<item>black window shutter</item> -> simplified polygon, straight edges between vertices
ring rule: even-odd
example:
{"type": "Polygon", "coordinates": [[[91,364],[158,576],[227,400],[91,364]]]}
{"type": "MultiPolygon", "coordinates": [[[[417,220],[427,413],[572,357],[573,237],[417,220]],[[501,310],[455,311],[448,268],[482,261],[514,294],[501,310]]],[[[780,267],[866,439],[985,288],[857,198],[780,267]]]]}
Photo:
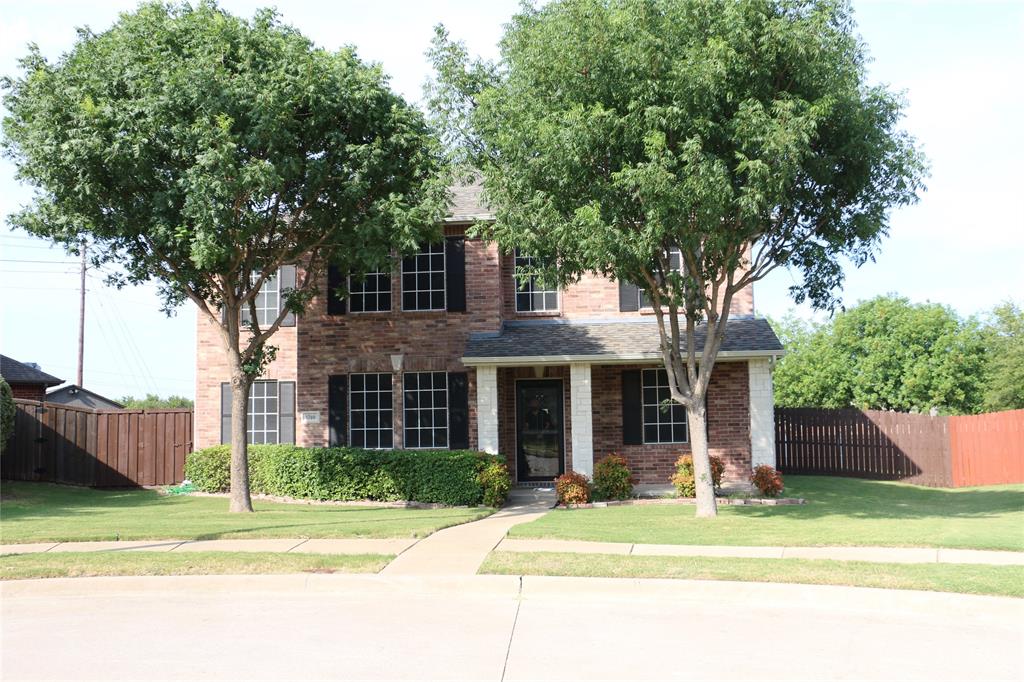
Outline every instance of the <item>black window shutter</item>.
{"type": "Polygon", "coordinates": [[[336,447],[347,445],[347,375],[330,375],[328,381],[328,410],[329,446],[336,447]]]}
{"type": "Polygon", "coordinates": [[[343,287],[345,277],[337,266],[331,265],[328,267],[327,288],[327,311],[329,315],[341,315],[346,313],[346,302],[344,298],[338,296],[337,291],[343,287]]]}
{"type": "Polygon", "coordinates": [[[622,422],[623,444],[631,445],[643,443],[642,388],[640,370],[623,370],[622,375],[622,422]]]}
{"type": "Polygon", "coordinates": [[[295,444],[295,382],[287,381],[278,381],[278,399],[279,443],[295,444]]]}
{"type": "Polygon", "coordinates": [[[445,244],[446,266],[446,286],[447,310],[453,312],[466,312],[465,241],[465,237],[448,237],[445,244]]]}
{"type": "Polygon", "coordinates": [[[448,376],[449,433],[449,449],[456,450],[462,450],[469,449],[469,429],[468,418],[469,414],[468,395],[468,374],[464,372],[450,372],[448,376]]]}
{"type": "MultiPolygon", "coordinates": [[[[278,275],[280,298],[279,304],[283,310],[287,294],[296,288],[296,265],[284,265],[279,268],[278,275]]],[[[294,312],[289,312],[283,319],[281,326],[286,327],[295,326],[296,322],[296,318],[294,312]]]]}
{"type": "Polygon", "coordinates": [[[225,382],[221,384],[221,405],[220,409],[221,419],[221,443],[226,444],[231,442],[231,424],[232,398],[231,385],[225,382]]]}
{"type": "Polygon", "coordinates": [[[639,289],[636,285],[620,280],[619,285],[619,308],[620,312],[630,312],[639,310],[639,289]]]}

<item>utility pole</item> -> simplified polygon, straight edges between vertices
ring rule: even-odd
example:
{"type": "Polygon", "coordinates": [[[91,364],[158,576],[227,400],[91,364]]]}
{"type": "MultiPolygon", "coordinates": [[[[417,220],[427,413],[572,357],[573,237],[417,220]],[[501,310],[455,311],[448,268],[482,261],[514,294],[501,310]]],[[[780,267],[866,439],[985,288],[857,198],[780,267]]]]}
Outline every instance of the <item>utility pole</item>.
{"type": "Polygon", "coordinates": [[[83,384],[84,340],[85,318],[86,264],[86,243],[83,239],[81,250],[80,294],[79,334],[78,339],[77,385],[81,388],[83,384]]]}

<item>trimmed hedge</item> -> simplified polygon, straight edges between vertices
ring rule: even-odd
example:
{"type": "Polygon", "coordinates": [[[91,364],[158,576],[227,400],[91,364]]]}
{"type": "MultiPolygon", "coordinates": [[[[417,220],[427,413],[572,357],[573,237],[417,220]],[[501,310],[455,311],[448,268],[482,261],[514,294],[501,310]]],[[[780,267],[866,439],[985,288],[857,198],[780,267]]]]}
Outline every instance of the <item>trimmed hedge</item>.
{"type": "MultiPolygon", "coordinates": [[[[403,500],[451,505],[477,505],[485,502],[494,506],[504,504],[510,484],[502,457],[474,451],[420,450],[366,450],[355,448],[304,448],[292,445],[251,445],[248,449],[251,493],[307,499],[348,501],[355,500],[396,501],[403,500]],[[500,464],[505,477],[494,466],[500,464]]],[[[220,445],[190,453],[185,462],[185,476],[198,490],[206,492],[226,492],[230,484],[230,445],[220,445]]]]}

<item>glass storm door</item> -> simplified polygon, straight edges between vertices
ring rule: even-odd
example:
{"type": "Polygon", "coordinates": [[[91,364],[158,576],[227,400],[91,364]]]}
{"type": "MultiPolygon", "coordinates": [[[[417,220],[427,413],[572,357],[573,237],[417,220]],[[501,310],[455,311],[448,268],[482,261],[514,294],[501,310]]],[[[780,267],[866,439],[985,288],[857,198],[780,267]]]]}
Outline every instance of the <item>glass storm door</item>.
{"type": "Polygon", "coordinates": [[[521,380],[516,385],[518,481],[550,481],[564,473],[563,387],[561,379],[521,380]]]}

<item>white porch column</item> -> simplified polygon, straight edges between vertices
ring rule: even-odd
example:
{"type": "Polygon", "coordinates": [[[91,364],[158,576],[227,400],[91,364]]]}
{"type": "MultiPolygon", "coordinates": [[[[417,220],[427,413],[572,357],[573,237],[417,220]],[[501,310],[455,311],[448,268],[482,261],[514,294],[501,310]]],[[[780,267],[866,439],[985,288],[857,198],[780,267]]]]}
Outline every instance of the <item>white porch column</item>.
{"type": "Polygon", "coordinates": [[[571,363],[570,368],[570,395],[571,437],[573,470],[592,477],[594,464],[591,377],[591,365],[582,363],[571,363]]]}
{"type": "Polygon", "coordinates": [[[478,450],[492,454],[499,454],[498,403],[497,370],[496,366],[477,366],[476,372],[478,450]]]}
{"type": "Polygon", "coordinates": [[[776,466],[773,386],[770,362],[767,358],[748,361],[750,429],[752,462],[752,468],[762,465],[776,466]]]}

